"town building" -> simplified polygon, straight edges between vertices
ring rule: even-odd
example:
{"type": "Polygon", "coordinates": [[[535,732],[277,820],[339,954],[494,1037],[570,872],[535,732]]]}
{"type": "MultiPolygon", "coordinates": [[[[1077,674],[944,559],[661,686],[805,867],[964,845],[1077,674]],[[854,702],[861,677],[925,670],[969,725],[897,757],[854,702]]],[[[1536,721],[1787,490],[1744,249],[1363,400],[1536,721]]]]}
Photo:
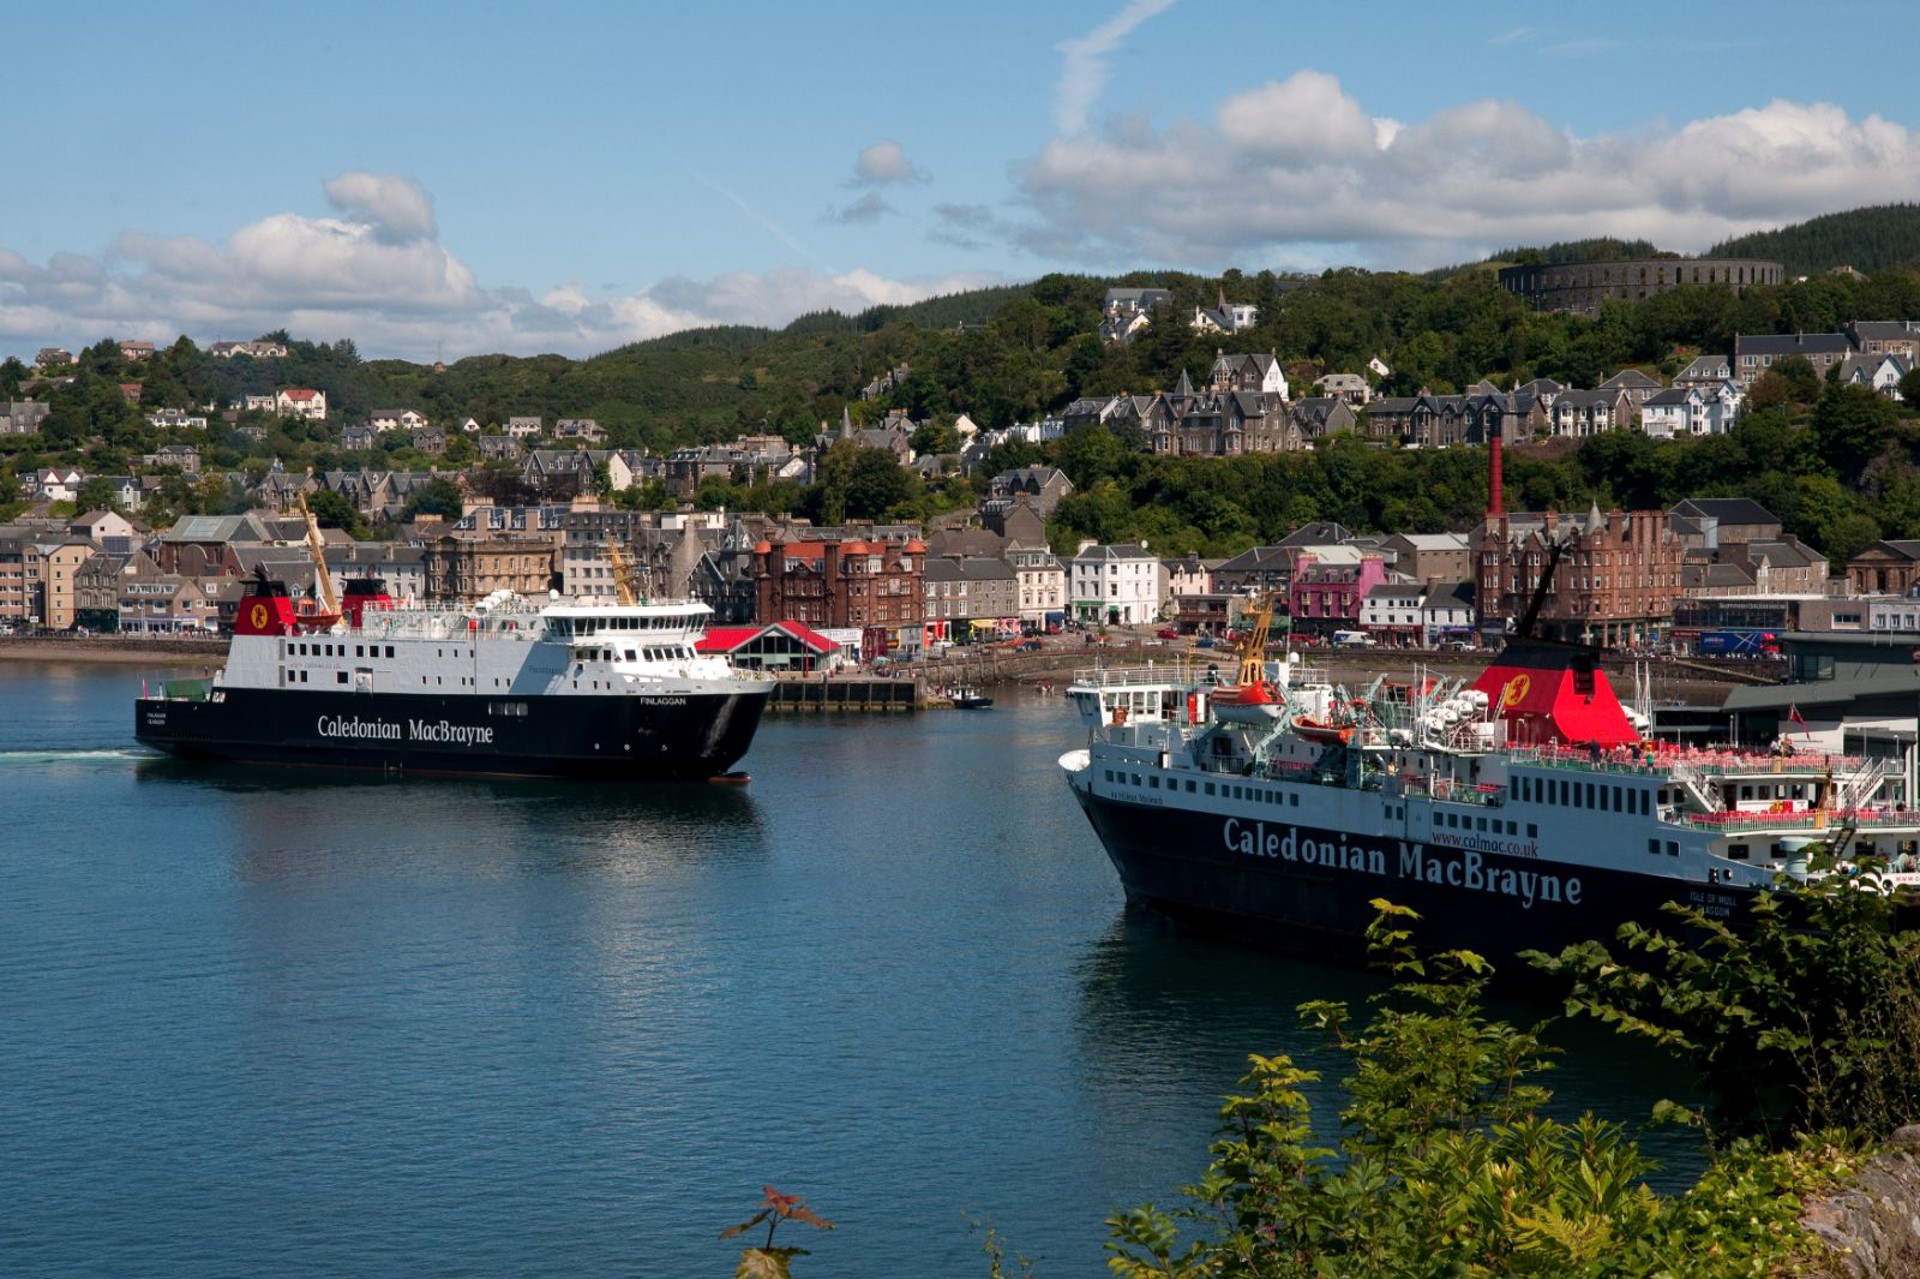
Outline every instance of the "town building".
{"type": "Polygon", "coordinates": [[[1754,381],[1781,359],[1795,357],[1805,358],[1821,378],[1833,367],[1853,353],[1851,341],[1844,333],[1796,333],[1781,335],[1737,335],[1735,341],[1734,364],[1734,380],[1742,391],[1750,390],[1754,381]]]}
{"type": "Polygon", "coordinates": [[[1288,585],[1288,606],[1293,632],[1329,636],[1335,631],[1358,625],[1363,602],[1373,588],[1387,581],[1383,555],[1352,546],[1329,544],[1303,548],[1295,555],[1293,573],[1288,585]]]}
{"type": "Polygon", "coordinates": [[[1388,536],[1381,544],[1385,563],[1393,573],[1411,581],[1422,583],[1438,579],[1454,582],[1471,579],[1473,575],[1473,552],[1465,534],[1443,532],[1434,534],[1398,533],[1388,536]]]}
{"type": "Polygon", "coordinates": [[[557,586],[555,566],[556,548],[552,539],[544,537],[474,537],[451,534],[426,542],[423,567],[428,599],[452,603],[475,603],[496,591],[505,590],[529,598],[539,598],[557,586]]]}
{"type": "Polygon", "coordinates": [[[854,629],[877,634],[883,643],[862,645],[868,653],[920,648],[923,640],[925,544],[916,537],[897,540],[876,529],[871,537],[847,537],[824,530],[806,530],[812,537],[789,537],[785,532],[760,542],[754,548],[758,621],[793,620],[817,630],[854,629]]]}
{"type": "Polygon", "coordinates": [[[1165,601],[1165,568],[1144,543],[1107,546],[1089,542],[1083,544],[1069,565],[1069,605],[1074,619],[1088,624],[1135,625],[1158,621],[1165,601]]]}
{"type": "Polygon", "coordinates": [[[1548,512],[1492,516],[1475,532],[1478,624],[1492,642],[1524,616],[1552,557],[1551,546],[1558,542],[1562,549],[1537,614],[1535,633],[1548,638],[1611,645],[1640,644],[1668,627],[1674,599],[1681,594],[1686,548],[1661,511],[1601,512],[1595,506],[1585,518],[1548,512]]]}
{"type": "Polygon", "coordinates": [[[1009,545],[1004,552],[1004,558],[1015,573],[1018,596],[1017,615],[1024,630],[1033,631],[1059,628],[1066,619],[1069,574],[1066,567],[1043,542],[1036,545],[1009,545]]]}

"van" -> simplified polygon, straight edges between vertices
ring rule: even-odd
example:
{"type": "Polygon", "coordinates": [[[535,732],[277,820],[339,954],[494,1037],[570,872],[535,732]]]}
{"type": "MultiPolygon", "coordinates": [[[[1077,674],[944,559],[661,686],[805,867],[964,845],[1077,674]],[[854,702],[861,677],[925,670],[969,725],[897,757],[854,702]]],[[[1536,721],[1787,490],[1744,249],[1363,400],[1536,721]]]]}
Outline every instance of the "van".
{"type": "Polygon", "coordinates": [[[1349,647],[1362,648],[1374,646],[1375,642],[1372,636],[1364,632],[1358,631],[1336,631],[1332,637],[1332,644],[1337,647],[1349,647]]]}

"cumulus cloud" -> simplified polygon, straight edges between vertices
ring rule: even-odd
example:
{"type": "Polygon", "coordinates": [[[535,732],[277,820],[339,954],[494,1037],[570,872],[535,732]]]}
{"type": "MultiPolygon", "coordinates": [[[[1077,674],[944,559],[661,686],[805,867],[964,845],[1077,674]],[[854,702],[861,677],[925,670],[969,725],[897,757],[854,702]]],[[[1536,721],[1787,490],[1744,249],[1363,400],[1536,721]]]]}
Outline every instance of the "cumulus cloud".
{"type": "Polygon", "coordinates": [[[1104,90],[1109,75],[1108,60],[1124,43],[1127,36],[1141,24],[1170,7],[1174,0],[1131,0],[1119,13],[1084,36],[1063,41],[1055,47],[1063,56],[1062,74],[1056,89],[1055,119],[1058,132],[1069,137],[1085,130],[1092,107],[1104,90]]]}
{"type": "Polygon", "coordinates": [[[520,287],[482,287],[472,270],[438,242],[428,193],[408,180],[349,173],[327,183],[323,190],[341,218],[278,214],[242,227],[221,245],[193,237],[125,233],[104,256],[58,253],[41,265],[0,246],[0,345],[28,351],[41,344],[77,345],[107,335],[168,341],[183,332],[202,342],[282,329],[320,340],[351,336],[365,353],[426,359],[442,346],[450,357],[459,353],[552,351],[581,356],[691,327],[719,324],[783,325],[804,312],[831,309],[853,312],[1002,282],[999,276],[978,272],[894,280],[863,270],[832,272],[789,267],[762,274],[735,273],[708,279],[670,278],[618,297],[593,297],[573,283],[536,292],[520,287]]]}
{"type": "Polygon", "coordinates": [[[1920,132],[1876,116],[1854,119],[1838,106],[1784,101],[1644,133],[1579,136],[1510,101],[1482,100],[1451,105],[1410,123],[1370,114],[1329,74],[1305,70],[1227,98],[1210,119],[1179,119],[1157,128],[1137,118],[1112,119],[1096,134],[1058,136],[1016,171],[1019,191],[1032,216],[1006,234],[1033,253],[1092,264],[1136,264],[1146,259],[1204,266],[1273,261],[1289,265],[1436,265],[1507,245],[1608,234],[1696,252],[1725,237],[1862,204],[1920,199],[1920,132]]]}
{"type": "Polygon", "coordinates": [[[856,158],[854,183],[872,185],[904,183],[921,183],[928,180],[928,176],[908,159],[901,144],[892,140],[880,140],[863,149],[856,158]]]}
{"type": "Polygon", "coordinates": [[[323,191],[329,202],[351,219],[369,225],[381,239],[396,241],[434,238],[437,234],[432,199],[414,180],[398,175],[381,175],[351,170],[324,183],[323,191]]]}

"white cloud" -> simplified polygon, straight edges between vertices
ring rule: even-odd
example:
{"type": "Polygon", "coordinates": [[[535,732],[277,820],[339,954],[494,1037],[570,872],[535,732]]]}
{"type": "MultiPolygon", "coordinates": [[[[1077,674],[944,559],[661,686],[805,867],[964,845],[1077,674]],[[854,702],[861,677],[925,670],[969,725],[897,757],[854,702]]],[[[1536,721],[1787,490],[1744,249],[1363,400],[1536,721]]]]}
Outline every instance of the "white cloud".
{"type": "Polygon", "coordinates": [[[1035,254],[1104,265],[1162,261],[1207,268],[1229,265],[1437,265],[1508,245],[1608,234],[1696,252],[1728,236],[1859,205],[1920,199],[1920,132],[1874,115],[1855,120],[1835,105],[1781,102],[1646,133],[1577,136],[1512,101],[1471,100],[1407,123],[1369,114],[1330,74],[1307,70],[1227,98],[1210,119],[1178,119],[1158,128],[1136,118],[1111,119],[1099,134],[1055,137],[1018,171],[1016,181],[1033,217],[1009,235],[1035,254]]]}
{"type": "Polygon", "coordinates": [[[345,218],[276,214],[238,229],[222,246],[194,237],[125,233],[101,258],[61,252],[40,266],[0,246],[0,347],[29,353],[38,345],[91,343],[104,336],[170,341],[183,331],[200,343],[282,329],[319,341],[350,337],[367,354],[426,359],[442,346],[449,357],[484,352],[589,354],[692,327],[716,324],[783,325],[802,313],[830,308],[849,312],[1002,282],[987,272],[892,280],[861,269],[833,273],[790,267],[762,274],[733,273],[706,280],[671,277],[625,295],[595,299],[577,285],[560,285],[538,295],[515,287],[481,287],[473,271],[436,240],[430,198],[416,183],[349,174],[326,184],[325,191],[345,218]]]}
{"type": "Polygon", "coordinates": [[[928,176],[908,159],[901,144],[892,140],[882,140],[869,145],[860,152],[855,161],[855,183],[875,185],[897,183],[920,183],[928,180],[928,176]]]}
{"type": "Polygon", "coordinates": [[[350,171],[327,181],[322,188],[328,201],[352,220],[370,225],[380,238],[398,241],[434,238],[437,234],[432,199],[414,180],[398,175],[381,175],[360,171],[350,171]]]}
{"type": "Polygon", "coordinates": [[[1055,47],[1064,57],[1061,78],[1057,86],[1055,118],[1058,131],[1067,136],[1077,135],[1085,129],[1091,109],[1103,91],[1108,77],[1107,59],[1124,44],[1126,37],[1142,23],[1170,7],[1174,0],[1131,0],[1120,13],[1084,36],[1063,41],[1055,47]]]}

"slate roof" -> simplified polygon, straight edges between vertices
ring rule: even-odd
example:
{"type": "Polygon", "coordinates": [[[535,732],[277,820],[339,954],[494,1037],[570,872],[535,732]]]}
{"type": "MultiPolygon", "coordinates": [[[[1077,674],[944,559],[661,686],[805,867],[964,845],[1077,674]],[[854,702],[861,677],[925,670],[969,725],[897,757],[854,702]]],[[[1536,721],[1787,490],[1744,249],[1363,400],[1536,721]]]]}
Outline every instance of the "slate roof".
{"type": "Polygon", "coordinates": [[[1713,517],[1724,525],[1779,524],[1780,520],[1757,502],[1744,498],[1696,498],[1683,500],[1674,507],[1671,513],[1686,516],[1713,517]]]}

